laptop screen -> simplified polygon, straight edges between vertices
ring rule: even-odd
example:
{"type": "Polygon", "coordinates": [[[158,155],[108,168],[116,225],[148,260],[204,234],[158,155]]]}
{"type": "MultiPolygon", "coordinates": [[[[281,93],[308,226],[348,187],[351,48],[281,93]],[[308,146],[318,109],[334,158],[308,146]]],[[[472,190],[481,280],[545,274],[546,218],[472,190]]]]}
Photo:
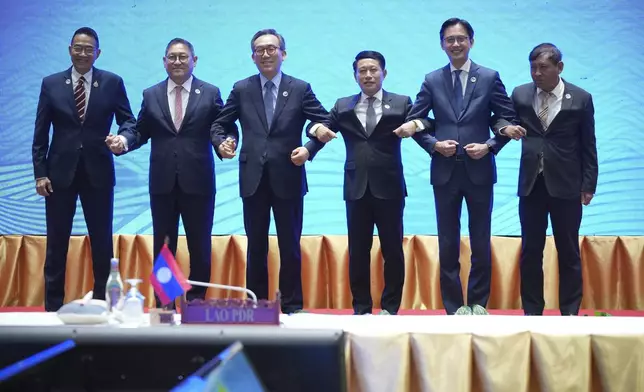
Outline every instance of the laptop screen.
{"type": "Polygon", "coordinates": [[[174,392],[266,392],[253,367],[243,351],[243,346],[241,342],[235,342],[225,350],[172,390],[174,392]]]}

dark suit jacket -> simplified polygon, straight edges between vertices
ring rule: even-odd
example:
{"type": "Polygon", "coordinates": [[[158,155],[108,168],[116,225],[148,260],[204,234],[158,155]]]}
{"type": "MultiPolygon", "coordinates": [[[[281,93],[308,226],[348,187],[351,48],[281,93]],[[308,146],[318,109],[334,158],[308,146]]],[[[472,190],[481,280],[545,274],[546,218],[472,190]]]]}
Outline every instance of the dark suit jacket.
{"type": "MultiPolygon", "coordinates": [[[[261,84],[259,75],[255,75],[235,83],[228,99],[220,115],[212,126],[212,132],[217,138],[212,140],[218,145],[229,136],[239,141],[238,130],[229,126],[239,119],[242,131],[242,142],[239,154],[240,197],[248,197],[255,193],[262,177],[264,165],[267,165],[272,191],[279,197],[285,199],[301,197],[306,194],[308,189],[304,165],[298,167],[291,162],[291,152],[302,145],[302,134],[305,121],[324,122],[328,113],[316,97],[308,83],[282,73],[272,124],[267,124],[265,114],[261,84]]],[[[313,138],[305,146],[309,151],[311,160],[322,144],[313,138]]]]}
{"type": "Polygon", "coordinates": [[[129,129],[135,122],[123,81],[119,76],[107,71],[93,68],[90,98],[87,104],[84,123],[81,124],[76,108],[73,92],[74,88],[71,75],[72,67],[65,71],[45,77],[42,82],[35,124],[32,152],[35,178],[48,177],[52,183],[53,188],[59,187],[68,188],[73,181],[78,161],[82,155],[92,186],[102,188],[115,186],[114,166],[112,154],[104,141],[110,130],[114,117],[121,130],[129,129]],[[53,124],[51,147],[49,143],[49,131],[53,124]]]}
{"type": "MultiPolygon", "coordinates": [[[[324,121],[325,126],[337,133],[341,133],[346,147],[346,159],[344,169],[344,200],[356,200],[363,197],[368,186],[374,197],[382,199],[400,199],[407,196],[407,192],[401,156],[401,139],[392,132],[404,123],[412,106],[411,99],[407,96],[390,93],[383,89],[382,115],[372,134],[368,135],[355,113],[355,107],[361,97],[361,93],[338,99],[329,114],[328,120],[324,121]]],[[[431,127],[430,123],[426,123],[425,127],[431,127]]]]}
{"type": "Polygon", "coordinates": [[[490,137],[490,123],[494,113],[495,127],[500,128],[516,121],[514,109],[497,71],[483,67],[472,62],[463,102],[464,109],[459,115],[453,107],[453,83],[449,65],[427,74],[407,120],[425,118],[430,110],[434,110],[435,128],[428,132],[419,132],[413,138],[432,156],[431,169],[431,184],[436,185],[443,185],[449,181],[455,162],[455,157],[445,157],[433,149],[436,141],[455,140],[463,147],[470,143],[487,143],[492,146],[493,152],[478,160],[471,159],[466,154],[465,163],[470,180],[478,185],[496,184],[496,168],[494,156],[510,139],[499,135],[490,137]]]}
{"type": "MultiPolygon", "coordinates": [[[[214,142],[211,137],[210,130],[211,124],[220,113],[223,105],[219,89],[215,86],[193,77],[188,103],[182,125],[178,132],[175,130],[170,111],[167,92],[167,79],[143,91],[143,99],[135,131],[126,131],[121,134],[128,140],[128,151],[135,150],[151,140],[149,182],[149,190],[151,194],[164,194],[172,191],[177,180],[183,191],[189,194],[215,194],[216,188],[213,149],[214,142]]],[[[236,129],[236,125],[230,125],[236,129]]]]}
{"type": "Polygon", "coordinates": [[[544,165],[543,173],[547,188],[551,196],[564,199],[580,198],[581,192],[595,193],[598,179],[598,167],[594,120],[594,108],[591,94],[572,84],[564,81],[564,93],[561,109],[545,133],[532,105],[537,88],[532,82],[515,88],[512,94],[512,100],[521,125],[527,130],[527,136],[523,139],[518,188],[518,196],[529,196],[537,177],[540,157],[543,153],[544,165]]]}

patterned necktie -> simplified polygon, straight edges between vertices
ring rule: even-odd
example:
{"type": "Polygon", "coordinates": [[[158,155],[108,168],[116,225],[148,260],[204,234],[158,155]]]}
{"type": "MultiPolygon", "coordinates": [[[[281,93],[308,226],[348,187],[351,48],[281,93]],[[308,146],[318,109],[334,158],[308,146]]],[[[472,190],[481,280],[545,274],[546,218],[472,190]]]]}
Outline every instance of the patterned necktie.
{"type": "Polygon", "coordinates": [[[183,86],[175,86],[175,113],[174,124],[175,128],[178,132],[181,126],[183,118],[182,97],[182,92],[183,86]]]}
{"type": "Polygon", "coordinates": [[[463,109],[463,94],[462,85],[460,77],[462,70],[455,70],[454,73],[455,77],[453,87],[454,101],[456,110],[459,116],[463,109]]]}
{"type": "Polygon", "coordinates": [[[547,130],[548,126],[548,113],[549,109],[548,98],[555,95],[542,90],[539,94],[540,108],[541,108],[538,114],[538,117],[544,130],[547,130]]]}
{"type": "Polygon", "coordinates": [[[85,83],[85,79],[82,75],[79,79],[74,91],[74,96],[76,108],[79,118],[81,123],[83,123],[85,119],[86,104],[85,83]]]}
{"type": "Polygon", "coordinates": [[[274,111],[274,97],[272,91],[273,91],[274,83],[270,80],[265,83],[265,90],[263,98],[264,102],[266,118],[269,129],[272,123],[274,111]]]}
{"type": "Polygon", "coordinates": [[[367,99],[368,103],[368,107],[366,113],[366,131],[368,136],[371,136],[375,128],[377,123],[377,119],[374,107],[375,97],[368,97],[367,99]]]}

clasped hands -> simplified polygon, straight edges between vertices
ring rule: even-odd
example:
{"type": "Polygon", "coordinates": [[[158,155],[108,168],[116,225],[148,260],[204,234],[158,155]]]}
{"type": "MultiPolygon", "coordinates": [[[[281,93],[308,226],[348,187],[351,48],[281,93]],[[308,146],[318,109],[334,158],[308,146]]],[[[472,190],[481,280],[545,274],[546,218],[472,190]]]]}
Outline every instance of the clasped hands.
{"type": "MultiPolygon", "coordinates": [[[[224,158],[229,159],[233,158],[236,154],[236,150],[237,146],[236,141],[232,138],[229,137],[221,143],[218,148],[219,154],[224,158]]],[[[298,147],[291,152],[291,160],[296,166],[300,166],[304,164],[309,157],[309,151],[304,147],[298,147]]]]}
{"type": "Polygon", "coordinates": [[[112,153],[116,154],[120,154],[124,152],[125,150],[125,146],[123,140],[123,138],[117,135],[108,134],[105,140],[105,142],[108,147],[111,151],[112,153]]]}

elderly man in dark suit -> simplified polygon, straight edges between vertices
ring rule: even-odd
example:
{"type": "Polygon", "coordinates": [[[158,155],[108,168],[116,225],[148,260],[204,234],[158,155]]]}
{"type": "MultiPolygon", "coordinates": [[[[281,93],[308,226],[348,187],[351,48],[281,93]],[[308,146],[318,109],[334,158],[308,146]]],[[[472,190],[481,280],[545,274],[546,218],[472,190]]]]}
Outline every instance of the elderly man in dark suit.
{"type": "Polygon", "coordinates": [[[519,210],[522,231],[521,274],[521,294],[524,311],[526,315],[541,315],[545,305],[543,295],[543,255],[549,214],[551,222],[559,261],[559,306],[562,315],[577,315],[581,304],[582,296],[582,274],[579,243],[579,231],[582,218],[582,207],[590,203],[595,193],[598,179],[598,165],[595,133],[593,100],[591,94],[559,77],[564,67],[560,50],[553,44],[546,43],[536,46],[529,55],[532,82],[516,87],[513,92],[511,98],[521,124],[521,129],[505,128],[500,133],[514,139],[522,139],[522,147],[518,191],[520,197],[519,210]]]}
{"type": "MultiPolygon", "coordinates": [[[[193,45],[185,39],[175,38],[168,43],[163,60],[168,75],[167,79],[145,90],[135,130],[120,131],[119,136],[106,140],[116,154],[137,149],[151,140],[149,186],[154,238],[154,256],[159,253],[167,236],[171,252],[176,253],[179,223],[179,216],[183,221],[190,258],[190,280],[209,282],[211,273],[211,240],[216,189],[213,149],[215,142],[210,132],[211,124],[220,113],[223,104],[219,88],[195,77],[193,72],[198,60],[193,45]]],[[[194,286],[187,294],[188,299],[205,298],[206,287],[194,286]]]]}
{"type": "Polygon", "coordinates": [[[221,114],[212,126],[213,133],[219,137],[218,142],[223,148],[222,154],[225,158],[234,156],[240,135],[230,125],[239,120],[242,131],[242,143],[239,155],[240,192],[243,202],[244,225],[248,242],[247,253],[247,287],[256,293],[259,298],[268,298],[268,236],[271,208],[274,215],[280,255],[280,268],[279,283],[283,313],[294,313],[302,310],[301,257],[300,243],[303,215],[303,198],[308,189],[304,164],[322,144],[314,138],[302,147],[302,132],[306,121],[322,122],[328,113],[317,99],[308,83],[283,73],[280,66],[287,55],[284,37],[272,28],[257,32],[251,39],[251,55],[260,73],[235,83],[221,114]]]}

